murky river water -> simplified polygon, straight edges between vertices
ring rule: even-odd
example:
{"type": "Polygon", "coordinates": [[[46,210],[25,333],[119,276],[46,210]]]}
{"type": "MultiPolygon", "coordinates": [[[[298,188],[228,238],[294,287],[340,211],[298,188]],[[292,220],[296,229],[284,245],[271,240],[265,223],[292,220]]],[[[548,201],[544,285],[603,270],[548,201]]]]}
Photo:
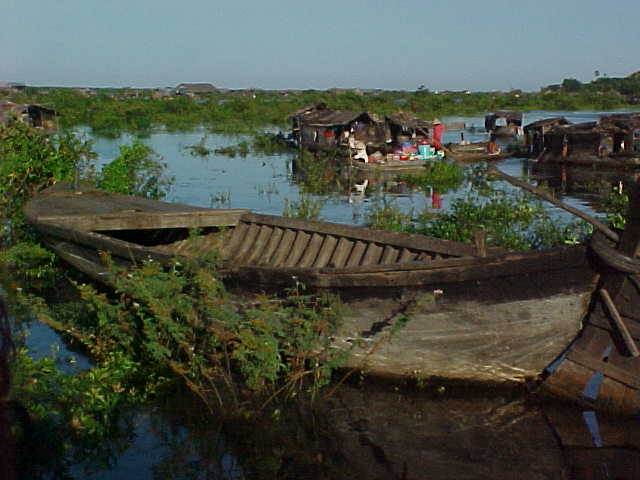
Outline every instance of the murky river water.
{"type": "MultiPolygon", "coordinates": [[[[501,479],[640,478],[640,422],[636,419],[610,420],[593,413],[537,401],[525,392],[479,391],[401,391],[394,387],[345,384],[313,409],[298,405],[283,421],[249,429],[241,425],[224,425],[214,416],[205,413],[187,397],[174,398],[167,405],[156,405],[129,413],[135,429],[123,453],[113,454],[110,469],[95,472],[95,465],[77,465],[72,472],[76,478],[99,479],[246,478],[241,462],[260,463],[285,458],[287,467],[279,478],[501,479]]],[[[187,133],[155,133],[145,140],[163,159],[176,181],[167,200],[203,206],[251,209],[259,213],[282,214],[286,202],[299,200],[300,190],[292,170],[293,155],[228,157],[213,154],[207,157],[193,156],[184,148],[204,140],[206,146],[212,149],[237,143],[241,138],[195,132],[187,133]]],[[[324,202],[321,215],[324,220],[346,223],[362,223],[372,202],[383,196],[405,210],[431,208],[431,196],[388,179],[373,181],[365,195],[354,195],[352,182],[360,181],[347,175],[330,194],[313,197],[324,202]]],[[[562,177],[557,169],[541,168],[523,159],[512,158],[500,163],[499,168],[514,176],[528,175],[533,183],[544,180],[564,194],[564,201],[589,211],[597,210],[597,197],[588,186],[600,182],[607,186],[620,180],[603,174],[589,175],[579,170],[567,170],[562,177]]],[[[48,328],[34,325],[29,343],[41,355],[59,340],[48,328]]],[[[117,140],[95,139],[95,148],[103,164],[118,156],[118,146],[131,141],[125,136],[117,140]]],[[[572,121],[590,121],[598,115],[592,112],[528,112],[524,123],[562,114],[572,121]]],[[[447,208],[452,199],[465,194],[470,187],[466,185],[443,195],[443,209],[447,208]]],[[[444,119],[481,127],[482,116],[444,119]]],[[[486,140],[486,134],[466,132],[465,139],[486,140]]],[[[457,141],[459,132],[446,133],[444,141],[457,141]]]]}

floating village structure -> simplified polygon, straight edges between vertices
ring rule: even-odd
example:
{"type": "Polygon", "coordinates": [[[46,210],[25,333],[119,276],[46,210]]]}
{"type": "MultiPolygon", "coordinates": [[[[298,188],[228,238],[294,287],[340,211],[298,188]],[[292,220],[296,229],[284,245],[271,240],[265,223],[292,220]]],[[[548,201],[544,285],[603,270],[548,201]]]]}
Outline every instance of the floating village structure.
{"type": "Polygon", "coordinates": [[[572,124],[562,118],[542,120],[529,125],[525,127],[527,145],[531,154],[539,157],[540,161],[572,164],[595,165],[618,167],[640,167],[640,113],[626,113],[622,114],[603,115],[597,121],[572,124]]]}
{"type": "Polygon", "coordinates": [[[56,128],[56,119],[58,115],[54,109],[36,104],[20,104],[4,99],[0,101],[0,124],[6,124],[11,118],[15,118],[30,126],[50,130],[56,128]]]}
{"type": "Polygon", "coordinates": [[[518,136],[522,134],[523,115],[522,112],[509,110],[502,110],[489,114],[485,116],[485,130],[493,136],[498,137],[511,137],[518,136]]]}
{"type": "Polygon", "coordinates": [[[381,147],[392,140],[389,125],[385,118],[376,114],[365,112],[335,111],[330,109],[324,104],[306,107],[296,112],[291,116],[292,124],[292,138],[300,147],[310,151],[326,151],[348,146],[350,137],[366,145],[381,147]]]}
{"type": "MultiPolygon", "coordinates": [[[[292,126],[292,139],[299,148],[313,152],[343,150],[345,159],[349,159],[351,164],[357,167],[368,168],[403,169],[421,167],[425,160],[437,157],[436,149],[430,145],[438,135],[436,126],[441,123],[436,119],[432,122],[417,118],[409,113],[399,112],[386,116],[368,112],[336,111],[329,109],[324,103],[302,108],[291,116],[292,126]]],[[[459,129],[461,124],[453,124],[449,127],[459,129]]]]}

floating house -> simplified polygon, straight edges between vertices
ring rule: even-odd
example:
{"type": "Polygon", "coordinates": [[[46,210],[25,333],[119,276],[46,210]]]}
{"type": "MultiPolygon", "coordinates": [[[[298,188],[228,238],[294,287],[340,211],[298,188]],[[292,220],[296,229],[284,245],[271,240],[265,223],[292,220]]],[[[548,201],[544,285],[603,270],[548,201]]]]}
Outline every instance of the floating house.
{"type": "Polygon", "coordinates": [[[563,117],[555,117],[547,119],[543,119],[529,124],[524,127],[525,143],[528,148],[530,154],[536,156],[543,152],[545,148],[545,143],[544,139],[545,135],[555,127],[563,125],[568,125],[570,122],[563,117]]]}
{"type": "Polygon", "coordinates": [[[553,127],[545,133],[543,139],[545,151],[540,160],[561,163],[593,165],[597,164],[614,167],[640,167],[640,113],[603,115],[595,122],[559,125],[553,127]]]}
{"type": "Polygon", "coordinates": [[[324,103],[312,106],[306,107],[296,112],[291,116],[292,122],[292,138],[300,147],[312,151],[325,151],[348,146],[351,138],[366,145],[379,147],[391,141],[389,126],[385,118],[376,114],[364,112],[336,111],[329,109],[324,103]]]}
{"type": "Polygon", "coordinates": [[[522,134],[522,130],[523,116],[522,112],[509,110],[502,110],[489,114],[485,116],[485,130],[493,136],[506,137],[518,136],[522,134]]]}
{"type": "Polygon", "coordinates": [[[11,118],[15,118],[33,127],[51,130],[56,128],[56,118],[58,115],[54,109],[36,104],[20,104],[5,100],[0,100],[0,124],[6,124],[11,118]]]}

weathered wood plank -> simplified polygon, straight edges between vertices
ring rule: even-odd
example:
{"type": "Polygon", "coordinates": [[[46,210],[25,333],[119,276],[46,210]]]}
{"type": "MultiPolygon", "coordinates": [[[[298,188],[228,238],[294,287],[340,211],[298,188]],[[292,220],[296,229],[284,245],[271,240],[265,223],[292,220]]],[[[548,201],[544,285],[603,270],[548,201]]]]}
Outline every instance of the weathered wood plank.
{"type": "Polygon", "coordinates": [[[308,244],[306,249],[303,255],[300,259],[297,266],[301,268],[307,268],[312,266],[317,258],[324,243],[325,236],[317,233],[314,233],[311,237],[308,244]]]}
{"type": "Polygon", "coordinates": [[[166,263],[170,261],[174,255],[163,252],[150,247],[145,247],[109,237],[95,232],[85,232],[72,230],[62,226],[46,224],[46,235],[100,251],[112,252],[115,255],[133,261],[150,258],[154,260],[166,263]]]}
{"type": "Polygon", "coordinates": [[[385,245],[380,264],[385,264],[396,263],[398,259],[399,254],[399,250],[389,245],[385,245]]]}
{"type": "Polygon", "coordinates": [[[564,270],[575,267],[581,268],[588,266],[586,251],[581,247],[570,248],[562,247],[558,249],[551,249],[547,251],[534,251],[501,255],[497,256],[481,258],[477,257],[447,258],[435,259],[429,262],[409,262],[417,257],[417,253],[409,250],[401,253],[396,263],[365,266],[350,267],[342,272],[357,274],[398,271],[407,271],[431,269],[447,269],[451,267],[486,267],[501,272],[498,274],[521,274],[545,271],[564,270]]]}
{"type": "Polygon", "coordinates": [[[413,252],[406,248],[402,248],[398,261],[399,263],[410,262],[414,260],[417,256],[418,255],[414,252],[413,252]]]}
{"type": "Polygon", "coordinates": [[[226,261],[234,257],[236,253],[240,247],[243,241],[247,231],[249,227],[247,223],[240,223],[234,230],[229,238],[228,242],[224,246],[222,252],[222,258],[226,261]]]}
{"type": "Polygon", "coordinates": [[[277,227],[272,227],[272,233],[269,239],[265,248],[260,257],[256,262],[256,264],[261,265],[266,265],[270,264],[271,259],[277,250],[279,245],[282,240],[285,230],[281,228],[277,227]]]}
{"type": "Polygon", "coordinates": [[[340,268],[344,266],[346,261],[355,243],[344,237],[340,238],[333,255],[327,267],[340,268]]]}
{"type": "Polygon", "coordinates": [[[298,231],[288,256],[284,262],[283,266],[290,267],[296,266],[303,255],[312,235],[303,231],[298,231]]]}
{"type": "Polygon", "coordinates": [[[244,236],[238,248],[234,254],[234,255],[229,259],[235,263],[242,263],[243,259],[251,252],[254,247],[254,243],[260,231],[260,227],[255,224],[249,224],[247,229],[244,234],[244,236]]]}
{"type": "Polygon", "coordinates": [[[97,215],[75,216],[44,216],[38,217],[38,221],[65,225],[76,230],[87,231],[139,230],[165,228],[199,228],[215,226],[220,227],[236,226],[242,216],[247,210],[216,211],[212,210],[200,210],[189,212],[163,212],[159,213],[149,212],[131,212],[97,215]]]}
{"type": "Polygon", "coordinates": [[[376,265],[380,263],[381,256],[383,251],[383,247],[379,245],[372,242],[373,243],[369,243],[364,254],[360,263],[362,265],[376,265]]]}
{"type": "Polygon", "coordinates": [[[356,241],[352,250],[348,258],[346,263],[346,267],[350,267],[359,265],[367,248],[368,244],[365,242],[360,241],[356,241]]]}
{"type": "Polygon", "coordinates": [[[296,236],[297,231],[289,229],[285,229],[281,242],[279,243],[277,251],[274,254],[270,262],[270,266],[278,267],[283,266],[285,261],[289,255],[292,246],[296,236]]]}
{"type": "Polygon", "coordinates": [[[253,249],[248,254],[243,261],[243,263],[250,264],[256,263],[261,256],[269,241],[273,232],[273,228],[262,224],[259,228],[259,232],[254,243],[253,249]]]}
{"type": "Polygon", "coordinates": [[[624,369],[614,365],[609,362],[605,362],[594,357],[592,353],[574,347],[568,355],[567,358],[585,367],[590,369],[594,372],[600,372],[604,375],[637,390],[640,389],[640,378],[630,374],[624,369]]]}
{"type": "Polygon", "coordinates": [[[329,262],[335,250],[338,243],[338,239],[332,235],[324,235],[324,240],[319,252],[313,265],[311,265],[315,268],[322,268],[326,266],[329,262]]]}
{"type": "MultiPolygon", "coordinates": [[[[268,224],[281,227],[346,237],[356,240],[381,243],[418,250],[423,250],[444,253],[454,256],[474,256],[477,251],[475,245],[439,239],[416,234],[411,234],[374,230],[364,227],[360,227],[328,222],[322,222],[293,218],[247,213],[242,217],[244,221],[268,224]]],[[[495,253],[505,250],[499,249],[489,249],[489,253],[495,253]]]]}
{"type": "MultiPolygon", "coordinates": [[[[604,315],[591,315],[589,319],[589,323],[593,325],[609,331],[611,332],[613,328],[613,322],[608,316],[604,315]]],[[[640,342],[640,323],[635,320],[627,317],[626,316],[622,316],[630,335],[636,342],[640,342]]]]}

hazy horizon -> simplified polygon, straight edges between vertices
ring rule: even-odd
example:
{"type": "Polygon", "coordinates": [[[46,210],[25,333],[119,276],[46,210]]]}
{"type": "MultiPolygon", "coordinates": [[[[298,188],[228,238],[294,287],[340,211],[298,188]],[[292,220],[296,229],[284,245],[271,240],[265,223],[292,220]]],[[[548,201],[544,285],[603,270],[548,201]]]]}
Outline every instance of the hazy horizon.
{"type": "Polygon", "coordinates": [[[162,88],[183,83],[210,83],[220,88],[237,89],[293,90],[351,88],[415,91],[421,84],[430,90],[507,91],[517,89],[531,92],[571,77],[589,83],[596,73],[621,78],[640,69],[636,48],[640,3],[623,0],[608,5],[592,0],[543,1],[519,4],[505,0],[442,2],[401,0],[391,3],[378,0],[343,2],[331,0],[316,4],[283,0],[275,5],[250,0],[220,1],[189,0],[180,4],[167,0],[110,1],[70,0],[37,3],[6,0],[0,8],[4,21],[0,36],[0,80],[38,86],[113,88],[162,88]]]}

